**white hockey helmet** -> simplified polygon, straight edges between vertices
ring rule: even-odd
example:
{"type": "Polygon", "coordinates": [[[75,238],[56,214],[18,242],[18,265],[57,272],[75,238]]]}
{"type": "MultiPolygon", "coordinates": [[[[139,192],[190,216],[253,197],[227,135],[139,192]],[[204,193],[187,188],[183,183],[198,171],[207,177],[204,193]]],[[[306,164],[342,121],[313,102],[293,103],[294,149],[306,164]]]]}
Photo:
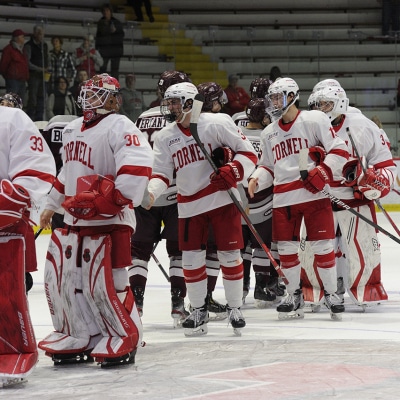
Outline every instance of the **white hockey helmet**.
{"type": "Polygon", "coordinates": [[[346,113],[349,104],[349,100],[344,89],[340,87],[333,87],[329,86],[315,92],[315,106],[314,108],[323,112],[328,116],[331,122],[336,119],[340,115],[346,113]]]}
{"type": "Polygon", "coordinates": [[[337,80],[333,79],[326,79],[317,83],[314,87],[312,91],[315,92],[329,86],[334,87],[341,87],[341,85],[337,80]]]}
{"type": "Polygon", "coordinates": [[[284,78],[279,78],[269,86],[268,93],[268,97],[273,105],[274,108],[271,112],[273,119],[279,118],[286,113],[289,108],[299,99],[299,88],[296,82],[292,79],[288,77],[282,77],[284,78]],[[288,98],[289,94],[294,97],[288,102],[288,98]]]}
{"type": "Polygon", "coordinates": [[[198,91],[195,85],[189,82],[182,82],[171,86],[165,91],[164,98],[161,103],[160,110],[165,119],[169,122],[177,121],[178,122],[182,122],[186,115],[192,111],[193,102],[196,95],[198,91]],[[178,109],[171,109],[171,105],[176,105],[170,101],[178,101],[181,107],[178,109]]]}

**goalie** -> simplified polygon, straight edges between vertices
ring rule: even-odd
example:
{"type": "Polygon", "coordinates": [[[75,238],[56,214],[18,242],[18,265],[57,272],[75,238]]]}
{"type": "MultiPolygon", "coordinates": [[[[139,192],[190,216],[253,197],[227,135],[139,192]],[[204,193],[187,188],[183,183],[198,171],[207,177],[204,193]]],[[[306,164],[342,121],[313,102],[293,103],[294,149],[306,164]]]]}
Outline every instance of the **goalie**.
{"type": "Polygon", "coordinates": [[[135,224],[134,205],[140,204],[151,173],[153,158],[151,147],[143,135],[127,117],[117,114],[120,104],[119,81],[107,74],[96,75],[83,84],[78,100],[83,108],[83,116],[69,123],[63,130],[63,166],[49,195],[46,207],[41,216],[41,227],[49,226],[53,214],[62,206],[66,210],[64,220],[67,229],[56,229],[51,236],[45,270],[45,290],[55,330],[38,344],[56,364],[91,361],[95,360],[103,367],[117,366],[134,362],[136,350],[142,334],[141,323],[129,284],[127,269],[131,264],[130,240],[135,224]]]}
{"type": "Polygon", "coordinates": [[[9,108],[2,106],[0,110],[1,128],[0,163],[0,278],[2,285],[0,296],[0,387],[23,381],[27,375],[31,373],[38,359],[38,355],[35,337],[30,317],[26,293],[32,284],[30,272],[37,271],[36,253],[33,230],[30,225],[29,214],[30,207],[41,199],[50,189],[55,177],[55,164],[50,150],[34,124],[20,108],[9,108]]]}

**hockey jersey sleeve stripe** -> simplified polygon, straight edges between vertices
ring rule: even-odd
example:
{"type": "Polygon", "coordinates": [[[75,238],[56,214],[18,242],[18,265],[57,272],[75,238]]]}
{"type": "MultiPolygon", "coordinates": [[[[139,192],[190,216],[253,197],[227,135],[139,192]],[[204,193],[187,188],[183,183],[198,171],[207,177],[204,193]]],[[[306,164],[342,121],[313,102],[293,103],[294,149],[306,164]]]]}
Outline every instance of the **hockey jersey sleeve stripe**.
{"type": "Polygon", "coordinates": [[[375,169],[379,169],[383,168],[396,166],[396,165],[393,160],[394,159],[390,159],[390,160],[383,161],[376,164],[374,166],[375,169]]]}
{"type": "Polygon", "coordinates": [[[349,158],[349,154],[346,150],[338,149],[332,149],[328,154],[336,155],[345,158],[347,160],[349,158]]]}
{"type": "Polygon", "coordinates": [[[235,154],[240,154],[248,158],[252,162],[256,165],[258,161],[258,155],[251,152],[246,152],[240,151],[235,154]]]}
{"type": "Polygon", "coordinates": [[[124,166],[119,169],[117,176],[123,175],[123,174],[135,176],[144,176],[150,179],[152,171],[152,168],[143,166],[124,166]]]}
{"type": "Polygon", "coordinates": [[[34,170],[24,170],[19,173],[12,178],[12,180],[13,180],[20,177],[28,177],[30,178],[35,177],[43,181],[51,184],[52,185],[54,181],[54,175],[43,172],[34,170]]]}
{"type": "Polygon", "coordinates": [[[297,190],[305,187],[302,181],[300,180],[292,182],[274,186],[274,193],[285,193],[290,191],[297,190]]]}
{"type": "Polygon", "coordinates": [[[64,194],[64,185],[56,178],[53,186],[59,193],[64,194]]]}
{"type": "Polygon", "coordinates": [[[196,193],[192,195],[187,196],[181,195],[178,192],[177,199],[178,203],[187,203],[192,202],[219,191],[218,187],[214,185],[208,185],[208,186],[204,188],[196,193]]]}
{"type": "Polygon", "coordinates": [[[156,174],[155,174],[151,176],[151,179],[155,179],[154,178],[162,180],[169,188],[170,183],[168,179],[164,176],[156,174]]]}

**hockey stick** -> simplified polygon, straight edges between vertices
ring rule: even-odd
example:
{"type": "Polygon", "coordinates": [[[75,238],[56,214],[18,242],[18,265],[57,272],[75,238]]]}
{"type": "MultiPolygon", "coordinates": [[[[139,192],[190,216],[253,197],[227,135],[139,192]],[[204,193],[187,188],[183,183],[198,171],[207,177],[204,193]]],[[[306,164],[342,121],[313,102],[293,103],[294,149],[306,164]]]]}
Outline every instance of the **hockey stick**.
{"type": "MultiPolygon", "coordinates": [[[[347,126],[346,131],[346,132],[349,138],[359,163],[360,163],[364,176],[366,173],[366,169],[363,163],[362,162],[361,157],[359,153],[354,140],[350,132],[349,126],[348,128],[347,126]]],[[[400,237],[400,231],[390,216],[384,208],[381,203],[379,199],[374,200],[378,207],[385,216],[396,232],[400,237]]]]}
{"type": "MultiPolygon", "coordinates": [[[[396,242],[400,244],[400,239],[390,233],[383,228],[349,206],[341,200],[325,190],[323,188],[320,192],[331,200],[331,202],[336,204],[354,215],[373,227],[383,233],[396,242]]],[[[300,149],[300,160],[299,164],[300,172],[301,179],[304,181],[308,176],[307,165],[308,149],[300,149]]]]}
{"type": "Polygon", "coordinates": [[[43,230],[43,228],[41,228],[35,233],[34,237],[35,241],[39,235],[40,235],[43,230]]]}
{"type": "Polygon", "coordinates": [[[154,253],[155,250],[161,240],[160,238],[154,245],[153,248],[151,255],[151,256],[156,263],[159,268],[167,280],[169,282],[170,282],[170,278],[166,272],[162,265],[154,253]]]}
{"type": "MultiPolygon", "coordinates": [[[[286,285],[288,282],[280,266],[274,258],[271,252],[251,222],[248,216],[238,200],[232,190],[228,189],[227,191],[230,197],[242,216],[247,225],[259,244],[265,252],[278,274],[283,280],[286,285]]],[[[196,94],[192,109],[190,123],[190,131],[197,144],[211,166],[216,174],[218,174],[219,170],[212,159],[210,155],[205,148],[198,135],[197,126],[198,121],[204,101],[204,97],[200,94],[196,94]]]]}
{"type": "Polygon", "coordinates": [[[400,195],[400,191],[397,190],[393,188],[392,191],[399,195],[400,195]]]}

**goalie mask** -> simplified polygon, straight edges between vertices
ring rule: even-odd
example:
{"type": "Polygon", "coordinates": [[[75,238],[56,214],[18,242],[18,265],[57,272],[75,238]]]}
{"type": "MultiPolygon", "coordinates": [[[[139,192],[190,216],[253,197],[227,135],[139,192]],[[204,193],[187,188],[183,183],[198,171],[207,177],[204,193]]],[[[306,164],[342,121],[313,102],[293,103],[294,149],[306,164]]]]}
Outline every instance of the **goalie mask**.
{"type": "Polygon", "coordinates": [[[290,78],[286,77],[284,78],[280,78],[271,84],[268,90],[268,97],[273,105],[273,109],[271,111],[271,117],[275,119],[279,118],[284,115],[287,111],[299,98],[299,88],[296,82],[290,78]],[[289,95],[293,97],[290,100],[288,99],[289,95]]]}
{"type": "Polygon", "coordinates": [[[191,82],[189,78],[186,73],[178,71],[164,71],[160,76],[158,83],[158,89],[162,97],[164,97],[164,95],[167,89],[171,86],[178,83],[187,82],[191,82]]]}
{"type": "Polygon", "coordinates": [[[218,84],[214,82],[206,82],[198,85],[197,88],[198,92],[204,96],[204,102],[202,107],[202,111],[206,111],[219,112],[225,103],[223,94],[224,94],[222,87],[218,84]],[[216,101],[219,106],[218,110],[212,111],[216,101]]]}
{"type": "Polygon", "coordinates": [[[259,98],[263,98],[268,95],[268,90],[271,84],[271,80],[264,78],[256,78],[251,82],[249,90],[250,91],[250,95],[252,99],[259,98]]]}
{"type": "Polygon", "coordinates": [[[320,90],[315,93],[315,104],[314,108],[325,113],[329,118],[331,122],[335,120],[338,116],[347,112],[349,101],[343,88],[339,87],[333,87],[329,86],[320,90]]]}
{"type": "Polygon", "coordinates": [[[121,104],[121,98],[119,93],[120,87],[118,80],[104,73],[102,74],[96,75],[82,84],[79,96],[78,101],[83,111],[84,122],[94,121],[102,115],[114,112],[118,112],[121,104]]]}
{"type": "Polygon", "coordinates": [[[21,98],[18,94],[11,92],[9,92],[0,97],[0,105],[3,106],[22,109],[23,107],[23,103],[21,98]]]}
{"type": "Polygon", "coordinates": [[[191,113],[194,99],[195,95],[199,93],[196,86],[189,82],[183,82],[171,86],[165,91],[164,98],[161,103],[160,110],[161,113],[168,122],[182,122],[185,118],[187,114],[191,113]]]}

